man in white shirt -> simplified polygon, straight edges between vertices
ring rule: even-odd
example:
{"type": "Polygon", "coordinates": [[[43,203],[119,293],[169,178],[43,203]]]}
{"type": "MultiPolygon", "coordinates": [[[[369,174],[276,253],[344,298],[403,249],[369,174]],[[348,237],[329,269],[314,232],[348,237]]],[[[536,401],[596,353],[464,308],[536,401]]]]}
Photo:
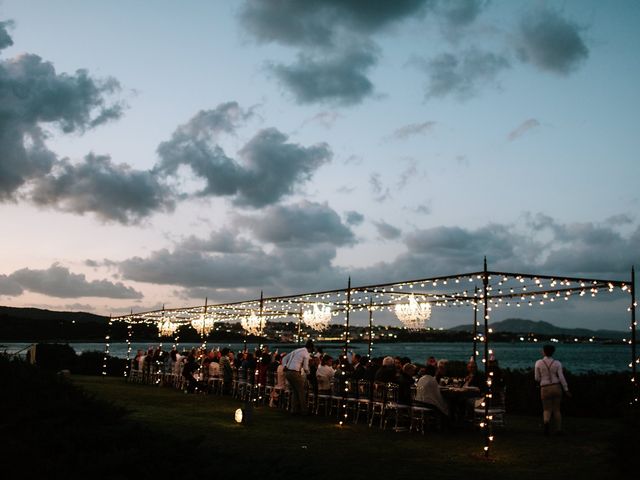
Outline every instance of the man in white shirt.
{"type": "Polygon", "coordinates": [[[285,376],[290,385],[292,390],[291,411],[294,414],[306,413],[306,404],[304,384],[304,379],[302,375],[302,371],[309,375],[309,363],[310,353],[313,352],[313,344],[312,340],[308,340],[305,346],[292,351],[284,357],[283,362],[285,376]]]}
{"type": "Polygon", "coordinates": [[[543,348],[544,357],[535,363],[535,380],[539,383],[540,387],[543,410],[544,434],[549,436],[550,430],[550,423],[552,415],[555,422],[557,431],[561,432],[561,412],[560,410],[563,390],[566,396],[571,396],[569,392],[567,383],[563,374],[562,364],[559,361],[551,358],[555,351],[555,347],[551,345],[545,345],[543,348]]]}

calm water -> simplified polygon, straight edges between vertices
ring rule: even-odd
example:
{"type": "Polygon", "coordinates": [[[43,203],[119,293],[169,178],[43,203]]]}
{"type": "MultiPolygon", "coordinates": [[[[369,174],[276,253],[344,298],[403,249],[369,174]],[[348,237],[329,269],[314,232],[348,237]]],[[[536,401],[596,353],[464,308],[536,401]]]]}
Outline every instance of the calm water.
{"type": "MultiPolygon", "coordinates": [[[[555,357],[562,362],[566,370],[576,374],[591,371],[602,372],[629,371],[628,366],[631,357],[630,346],[622,344],[609,345],[593,344],[557,344],[555,357]]],[[[374,345],[373,356],[408,356],[413,362],[422,363],[430,356],[452,360],[467,361],[472,354],[472,345],[468,343],[395,343],[374,345]]],[[[495,343],[491,347],[502,368],[521,369],[532,368],[533,364],[541,355],[541,344],[531,343],[495,343]]],[[[104,351],[104,343],[70,343],[77,353],[89,351],[104,351]]],[[[127,343],[110,343],[110,355],[126,359],[127,343]]],[[[0,351],[15,352],[27,346],[23,343],[5,343],[0,346],[0,351]]],[[[320,344],[324,352],[335,356],[342,352],[341,346],[336,344],[320,344]]],[[[209,343],[207,348],[218,347],[228,347],[235,351],[243,349],[243,343],[221,344],[209,343]]],[[[138,349],[146,349],[157,345],[150,343],[131,343],[132,357],[138,349]]],[[[298,346],[293,344],[273,344],[271,349],[286,352],[298,346]]],[[[367,354],[367,344],[352,344],[351,349],[354,353],[367,354]]],[[[181,343],[180,348],[187,349],[201,344],[181,343]]],[[[164,349],[171,349],[171,344],[164,343],[164,349]]],[[[249,349],[256,348],[255,344],[248,343],[249,349]]]]}

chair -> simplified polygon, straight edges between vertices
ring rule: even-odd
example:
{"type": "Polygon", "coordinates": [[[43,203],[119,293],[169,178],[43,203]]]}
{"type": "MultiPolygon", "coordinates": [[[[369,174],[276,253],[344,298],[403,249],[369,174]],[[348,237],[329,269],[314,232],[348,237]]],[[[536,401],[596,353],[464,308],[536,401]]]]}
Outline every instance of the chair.
{"type": "Polygon", "coordinates": [[[388,383],[386,387],[386,395],[385,408],[383,418],[383,429],[386,429],[386,427],[391,415],[393,415],[394,422],[393,431],[399,431],[406,430],[406,427],[401,427],[401,421],[404,419],[409,419],[410,405],[403,404],[399,403],[399,385],[395,383],[388,383]]]}
{"type": "Polygon", "coordinates": [[[330,415],[336,414],[336,418],[339,418],[343,404],[343,400],[346,395],[343,385],[342,386],[338,377],[334,376],[331,381],[331,394],[329,412],[330,415]]]}
{"type": "Polygon", "coordinates": [[[222,393],[223,383],[223,379],[219,376],[209,376],[208,380],[208,384],[210,389],[211,394],[220,394],[222,393]]]}
{"type": "Polygon", "coordinates": [[[412,400],[409,414],[410,416],[410,423],[409,430],[412,432],[420,432],[423,436],[426,429],[429,424],[435,422],[435,413],[432,408],[422,405],[417,404],[416,397],[417,390],[416,386],[411,386],[411,400],[412,400]]]}
{"type": "Polygon", "coordinates": [[[374,382],[372,389],[372,396],[369,419],[369,427],[372,426],[376,416],[380,419],[379,427],[382,428],[383,426],[385,408],[386,392],[386,384],[382,382],[374,382]]]}
{"type": "Polygon", "coordinates": [[[366,416],[366,422],[368,425],[372,402],[371,397],[371,383],[366,380],[359,380],[357,383],[357,396],[355,408],[354,423],[358,423],[361,413],[364,413],[366,416]]]}
{"type": "Polygon", "coordinates": [[[232,388],[232,396],[237,399],[242,399],[244,392],[246,384],[246,373],[245,368],[241,367],[234,370],[234,376],[232,388]]]}
{"type": "Polygon", "coordinates": [[[504,418],[506,413],[506,387],[493,392],[492,392],[491,396],[486,395],[482,405],[474,408],[474,425],[481,426],[485,423],[485,409],[484,402],[489,402],[489,407],[487,413],[487,418],[493,426],[505,427],[505,422],[504,418]]]}

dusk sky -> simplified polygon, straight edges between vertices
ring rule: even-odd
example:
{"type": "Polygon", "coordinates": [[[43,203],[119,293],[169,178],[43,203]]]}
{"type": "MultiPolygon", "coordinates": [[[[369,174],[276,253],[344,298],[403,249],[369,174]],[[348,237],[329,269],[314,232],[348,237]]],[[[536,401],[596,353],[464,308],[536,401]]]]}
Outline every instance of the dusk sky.
{"type": "MultiPolygon", "coordinates": [[[[640,266],[640,126],[640,3],[634,0],[501,1],[495,0],[316,0],[186,1],[0,0],[0,210],[3,220],[0,274],[0,305],[80,310],[107,315],[169,307],[254,298],[345,287],[350,275],[354,285],[397,281],[481,270],[485,254],[490,269],[629,280],[631,265],[640,266]]],[[[505,308],[494,320],[516,316],[574,327],[626,329],[628,298],[600,299],[516,312],[505,308]]],[[[472,321],[468,311],[435,311],[431,325],[447,327],[472,321]]]]}

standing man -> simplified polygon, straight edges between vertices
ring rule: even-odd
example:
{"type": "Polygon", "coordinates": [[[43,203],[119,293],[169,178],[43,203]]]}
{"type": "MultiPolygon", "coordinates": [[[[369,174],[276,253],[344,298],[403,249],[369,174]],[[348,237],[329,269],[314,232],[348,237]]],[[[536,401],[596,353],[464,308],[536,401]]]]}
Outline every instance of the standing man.
{"type": "Polygon", "coordinates": [[[560,409],[563,392],[569,397],[571,396],[569,392],[567,383],[563,374],[562,364],[557,360],[552,357],[555,351],[555,347],[551,345],[545,345],[543,348],[544,357],[535,363],[535,380],[539,383],[543,408],[544,435],[550,435],[550,423],[552,415],[555,422],[557,432],[561,433],[561,414],[560,409]]]}
{"type": "Polygon", "coordinates": [[[294,414],[306,413],[304,382],[302,371],[308,374],[310,373],[309,366],[310,353],[313,352],[313,344],[312,340],[308,340],[304,347],[292,351],[284,358],[283,362],[285,376],[291,387],[292,392],[291,411],[294,414]]]}

